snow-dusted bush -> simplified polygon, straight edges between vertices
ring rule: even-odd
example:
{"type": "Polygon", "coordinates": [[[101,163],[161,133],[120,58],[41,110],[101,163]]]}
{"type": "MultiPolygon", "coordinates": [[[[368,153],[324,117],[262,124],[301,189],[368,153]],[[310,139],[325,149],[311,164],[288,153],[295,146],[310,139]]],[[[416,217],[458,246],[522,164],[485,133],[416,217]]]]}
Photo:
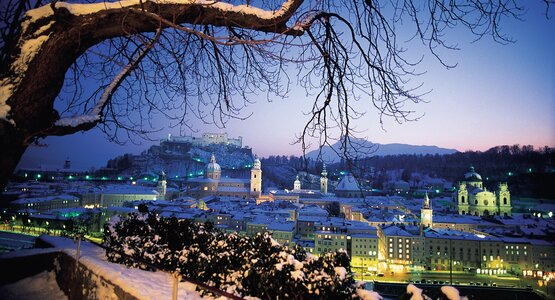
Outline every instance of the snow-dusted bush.
{"type": "Polygon", "coordinates": [[[107,250],[107,256],[110,261],[149,270],[148,264],[153,264],[169,271],[178,270],[182,275],[197,280],[239,296],[253,296],[263,298],[320,299],[324,298],[337,299],[359,298],[355,281],[350,270],[349,258],[345,252],[336,252],[317,257],[307,253],[300,247],[289,248],[276,243],[268,233],[258,234],[254,237],[246,237],[233,233],[227,234],[213,228],[210,223],[200,224],[189,221],[172,218],[163,219],[150,214],[130,214],[127,218],[115,220],[106,226],[105,235],[105,245],[116,251],[107,250]],[[140,260],[135,260],[116,253],[121,252],[140,260]]]}

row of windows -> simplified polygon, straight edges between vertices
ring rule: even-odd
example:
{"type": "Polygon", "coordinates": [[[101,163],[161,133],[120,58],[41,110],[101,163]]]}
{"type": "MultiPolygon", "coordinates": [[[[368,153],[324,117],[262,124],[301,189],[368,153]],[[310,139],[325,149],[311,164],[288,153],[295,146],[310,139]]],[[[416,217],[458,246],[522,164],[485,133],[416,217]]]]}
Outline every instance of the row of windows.
{"type": "MultiPolygon", "coordinates": [[[[322,241],[318,240],[317,243],[318,244],[328,245],[332,245],[334,244],[330,241],[322,241]]],[[[344,242],[342,240],[339,245],[337,241],[335,243],[336,246],[341,245],[339,246],[344,246],[344,242]]]]}
{"type": "MultiPolygon", "coordinates": [[[[355,243],[354,248],[362,248],[367,248],[366,246],[367,246],[366,244],[360,245],[361,246],[359,247],[359,246],[357,243],[356,245],[355,243]]],[[[375,250],[376,246],[376,245],[368,245],[368,247],[369,248],[374,248],[375,250]]]]}
{"type": "Polygon", "coordinates": [[[366,255],[375,256],[377,255],[377,251],[358,251],[356,250],[352,252],[354,253],[352,254],[357,255],[366,255]]]}
{"type": "MultiPolygon", "coordinates": [[[[508,200],[505,196],[503,199],[503,205],[507,205],[508,204],[508,200]]],[[[465,203],[465,196],[461,196],[461,203],[465,203]]],[[[488,201],[486,198],[483,202],[485,206],[486,205],[487,206],[489,202],[488,201]]],[[[475,199],[475,204],[478,205],[478,199],[475,199]]],[[[499,202],[496,203],[499,204],[499,202]]]]}

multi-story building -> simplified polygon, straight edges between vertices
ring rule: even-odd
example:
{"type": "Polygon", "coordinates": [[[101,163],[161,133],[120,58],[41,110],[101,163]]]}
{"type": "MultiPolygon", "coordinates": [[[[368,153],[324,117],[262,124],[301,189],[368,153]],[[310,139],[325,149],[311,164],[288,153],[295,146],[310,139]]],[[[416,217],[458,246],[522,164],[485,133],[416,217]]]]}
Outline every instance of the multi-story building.
{"type": "Polygon", "coordinates": [[[13,201],[10,204],[15,211],[20,214],[31,214],[36,213],[45,212],[56,209],[73,208],[79,207],[80,203],[79,198],[71,195],[56,195],[54,196],[41,197],[29,198],[24,198],[13,201]]]}
{"type": "Polygon", "coordinates": [[[269,223],[267,228],[269,232],[271,232],[274,240],[283,245],[293,246],[294,242],[293,240],[295,233],[295,222],[285,222],[276,221],[269,223]]]}
{"type": "Polygon", "coordinates": [[[381,251],[380,268],[385,268],[393,272],[405,272],[410,270],[414,267],[415,251],[416,246],[421,244],[421,238],[419,234],[419,228],[414,226],[397,225],[393,224],[379,228],[378,233],[380,243],[379,253],[381,251]]]}

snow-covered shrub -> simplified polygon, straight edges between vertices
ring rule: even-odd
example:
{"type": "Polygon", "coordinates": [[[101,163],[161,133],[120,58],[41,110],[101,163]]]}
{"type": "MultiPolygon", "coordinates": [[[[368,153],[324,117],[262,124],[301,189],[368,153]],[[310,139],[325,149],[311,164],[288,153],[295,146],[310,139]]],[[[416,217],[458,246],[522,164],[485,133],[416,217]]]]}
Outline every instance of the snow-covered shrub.
{"type": "Polygon", "coordinates": [[[289,247],[281,245],[274,241],[269,233],[261,233],[253,237],[241,236],[235,233],[227,234],[213,228],[210,223],[200,224],[185,220],[179,220],[175,218],[158,218],[151,214],[134,213],[123,219],[115,220],[105,226],[105,245],[115,251],[107,250],[107,256],[110,261],[149,270],[148,263],[169,271],[177,270],[184,276],[197,280],[239,296],[253,296],[263,298],[318,299],[326,298],[335,299],[345,299],[358,298],[355,281],[350,270],[349,258],[345,252],[336,252],[317,257],[307,253],[300,247],[289,247]],[[121,255],[117,251],[138,259],[137,260],[121,255]]]}

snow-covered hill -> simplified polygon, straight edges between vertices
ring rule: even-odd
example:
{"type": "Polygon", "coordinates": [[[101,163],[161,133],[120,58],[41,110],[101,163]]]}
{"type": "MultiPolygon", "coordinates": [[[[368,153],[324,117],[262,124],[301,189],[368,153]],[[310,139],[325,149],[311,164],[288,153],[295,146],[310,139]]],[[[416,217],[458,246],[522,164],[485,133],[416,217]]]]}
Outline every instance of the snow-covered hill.
{"type": "MultiPolygon", "coordinates": [[[[363,139],[352,138],[348,154],[352,157],[362,158],[374,156],[399,155],[406,154],[426,155],[427,154],[451,154],[459,151],[455,149],[442,148],[431,145],[413,145],[396,143],[386,144],[373,143],[363,139]]],[[[306,156],[314,160],[318,160],[318,156],[321,155],[321,159],[327,163],[339,162],[340,158],[339,154],[343,155],[344,150],[341,146],[341,142],[337,142],[331,146],[325,146],[321,148],[321,154],[319,150],[309,151],[306,156]]]]}

